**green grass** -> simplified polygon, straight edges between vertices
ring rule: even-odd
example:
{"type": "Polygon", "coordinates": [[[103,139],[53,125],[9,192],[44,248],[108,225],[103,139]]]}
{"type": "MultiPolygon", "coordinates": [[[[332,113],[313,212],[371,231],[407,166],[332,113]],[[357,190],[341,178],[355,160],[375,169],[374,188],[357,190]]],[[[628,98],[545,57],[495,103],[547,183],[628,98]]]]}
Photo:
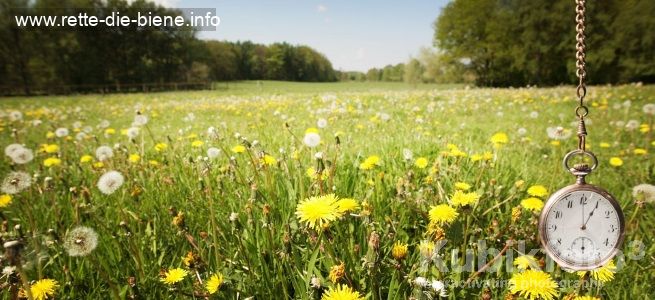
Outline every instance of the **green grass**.
{"type": "MultiPolygon", "coordinates": [[[[576,146],[575,134],[554,146],[545,131],[549,127],[562,126],[573,131],[574,87],[534,89],[466,89],[461,86],[421,85],[413,87],[400,83],[292,83],[267,81],[230,83],[227,89],[209,91],[18,98],[1,99],[0,112],[22,111],[23,121],[0,118],[0,139],[2,147],[18,142],[35,151],[35,159],[25,165],[16,165],[5,155],[0,170],[3,179],[12,169],[29,172],[34,182],[29,188],[14,196],[11,204],[0,209],[0,215],[7,224],[2,235],[5,241],[23,236],[22,265],[27,282],[49,277],[58,281],[57,297],[64,299],[107,299],[115,291],[119,298],[157,299],[204,298],[205,292],[198,279],[205,281],[213,273],[222,273],[226,279],[215,299],[284,299],[318,299],[332,284],[328,278],[331,267],[344,263],[346,275],[339,280],[371,299],[400,299],[428,297],[412,281],[418,276],[447,281],[467,280],[473,273],[452,271],[454,265],[464,264],[461,253],[468,249],[476,253],[477,240],[484,240],[488,247],[502,249],[508,239],[525,240],[528,249],[540,247],[536,238],[537,214],[523,209],[520,218],[512,221],[511,212],[527,195],[529,185],[543,184],[551,193],[575,180],[560,166],[563,155],[576,146]],[[459,215],[453,223],[442,227],[447,244],[440,252],[450,271],[441,272],[418,252],[419,242],[435,238],[426,234],[430,206],[448,203],[456,182],[466,182],[482,197],[474,207],[458,208],[459,215]],[[296,205],[305,198],[331,193],[356,199],[362,209],[332,222],[325,230],[313,231],[295,217],[296,205]],[[67,232],[80,224],[97,230],[100,245],[86,257],[69,257],[63,245],[67,232]],[[96,186],[99,177],[108,170],[118,170],[126,182],[112,195],[103,195],[96,186]],[[79,162],[82,155],[93,155],[101,144],[114,148],[114,156],[101,166],[79,162]],[[316,149],[304,146],[302,140],[306,130],[316,126],[318,118],[326,118],[328,126],[318,130],[323,142],[316,149]],[[182,267],[191,273],[173,288],[159,281],[161,270],[182,267]],[[130,127],[137,110],[150,118],[133,142],[120,132],[130,127]],[[409,257],[399,262],[391,257],[391,247],[397,240],[409,244],[409,257]],[[509,143],[497,148],[488,140],[499,131],[508,134],[509,143]],[[381,162],[371,170],[360,170],[360,163],[376,154],[381,162]],[[61,126],[70,129],[69,139],[46,136],[61,126]],[[76,140],[75,122],[89,127],[86,138],[76,140]],[[38,151],[42,144],[58,144],[59,152],[50,154],[38,151]],[[187,252],[193,252],[199,262],[190,268],[182,261],[187,252]],[[213,160],[204,158],[209,147],[221,148],[221,155],[213,160]],[[61,166],[45,167],[42,162],[49,157],[61,158],[61,166]],[[494,155],[490,161],[472,161],[471,156],[488,152],[494,155]],[[263,153],[273,156],[277,163],[266,166],[259,161],[263,153]],[[416,158],[426,157],[430,163],[424,170],[413,165],[416,158]],[[324,176],[308,176],[309,169],[326,170],[324,176]],[[106,119],[114,135],[97,126],[106,119]],[[452,157],[453,144],[467,157],[452,157]],[[405,161],[402,149],[410,149],[414,158],[405,161]],[[232,153],[232,147],[246,145],[245,153],[232,153]],[[321,279],[321,289],[310,286],[313,277],[321,279]],[[163,152],[154,150],[157,142],[169,145],[163,152]],[[177,213],[183,213],[183,223],[172,224],[177,213]],[[450,261],[452,250],[459,250],[459,260],[450,261]],[[142,158],[136,163],[128,161],[132,153],[142,158]],[[208,127],[216,128],[217,135],[208,135],[208,127]]],[[[626,260],[611,282],[583,292],[609,299],[628,298],[647,299],[652,290],[655,248],[652,235],[655,216],[651,202],[638,209],[631,191],[636,184],[655,182],[652,131],[629,130],[617,123],[635,120],[646,129],[654,121],[642,111],[643,104],[655,102],[655,86],[590,87],[589,147],[600,157],[600,166],[589,179],[611,191],[621,203],[628,221],[625,252],[637,240],[645,244],[642,260],[626,260]],[[610,156],[624,159],[622,167],[609,166],[610,156]],[[648,154],[634,155],[635,148],[647,149],[648,154]],[[620,105],[630,99],[631,107],[620,105]]],[[[507,287],[471,287],[448,286],[450,299],[477,298],[486,293],[498,300],[508,293],[507,287]]],[[[508,280],[513,275],[504,267],[496,272],[481,273],[478,280],[508,280]]],[[[557,269],[550,275],[557,280],[577,280],[579,276],[557,269]]],[[[577,292],[575,287],[558,289],[561,297],[577,292]]],[[[3,276],[1,280],[20,286],[19,278],[3,276]]],[[[8,298],[12,292],[5,287],[3,297],[8,298]]]]}

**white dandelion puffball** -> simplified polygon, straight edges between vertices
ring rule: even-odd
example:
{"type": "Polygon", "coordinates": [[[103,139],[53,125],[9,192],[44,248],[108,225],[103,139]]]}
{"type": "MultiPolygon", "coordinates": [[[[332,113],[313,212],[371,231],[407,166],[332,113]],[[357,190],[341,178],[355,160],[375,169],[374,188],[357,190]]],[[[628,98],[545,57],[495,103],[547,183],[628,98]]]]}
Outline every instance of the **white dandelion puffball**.
{"type": "Polygon", "coordinates": [[[634,187],[633,188],[633,197],[638,200],[650,203],[655,203],[655,185],[647,184],[640,184],[634,187]]]}
{"type": "Polygon", "coordinates": [[[625,108],[630,108],[632,103],[630,100],[626,100],[626,101],[622,103],[622,106],[625,108]]]}
{"type": "Polygon", "coordinates": [[[534,111],[530,113],[530,118],[534,119],[538,118],[539,114],[537,111],[534,111]]]}
{"type": "Polygon", "coordinates": [[[72,125],[74,129],[78,129],[82,127],[82,123],[81,121],[77,121],[72,124],[72,125]]]}
{"type": "Polygon", "coordinates": [[[139,135],[139,131],[140,131],[138,127],[130,127],[127,131],[126,133],[129,139],[133,139],[137,137],[139,135]]]}
{"type": "Polygon", "coordinates": [[[84,132],[80,132],[76,134],[75,139],[79,141],[80,141],[84,140],[87,136],[88,135],[84,132]]]}
{"type": "Polygon", "coordinates": [[[58,137],[65,137],[69,135],[69,130],[66,128],[57,128],[55,131],[55,135],[58,137]]]}
{"type": "Polygon", "coordinates": [[[104,161],[113,157],[113,149],[107,146],[101,146],[97,148],[95,154],[96,154],[96,158],[100,161],[104,161]]]}
{"type": "Polygon", "coordinates": [[[655,116],[655,103],[644,104],[643,109],[644,113],[651,116],[655,116]]]}
{"type": "Polygon", "coordinates": [[[523,136],[527,133],[527,129],[526,129],[522,127],[518,129],[517,132],[519,136],[523,136]]]}
{"type": "Polygon", "coordinates": [[[442,282],[438,280],[433,280],[431,284],[431,287],[435,293],[438,293],[440,297],[447,297],[446,288],[443,282],[442,282]]]}
{"type": "Polygon", "coordinates": [[[98,189],[104,194],[109,195],[114,193],[124,182],[124,178],[122,174],[116,171],[108,171],[99,178],[97,185],[98,189]]]}
{"type": "Polygon", "coordinates": [[[25,164],[29,162],[34,158],[33,151],[30,149],[23,147],[21,147],[21,148],[13,152],[10,156],[10,157],[14,163],[19,164],[25,164]]]}
{"type": "Polygon", "coordinates": [[[327,127],[328,123],[326,119],[322,118],[320,118],[319,120],[318,118],[317,125],[319,128],[323,128],[327,127]]]}
{"type": "Polygon", "coordinates": [[[426,278],[422,277],[417,277],[414,279],[414,283],[419,286],[423,287],[427,287],[430,283],[426,278]]]}
{"type": "Polygon", "coordinates": [[[15,152],[23,148],[24,148],[24,146],[20,144],[14,143],[15,144],[11,144],[5,147],[5,155],[11,157],[13,154],[15,152]]]}
{"type": "Polygon", "coordinates": [[[209,159],[214,159],[218,157],[220,155],[221,151],[220,149],[213,147],[211,147],[207,149],[207,157],[211,158],[209,159]]]}
{"type": "Polygon", "coordinates": [[[148,122],[148,117],[145,115],[140,114],[136,115],[132,124],[134,125],[132,126],[143,126],[147,124],[148,122]]]}
{"type": "Polygon", "coordinates": [[[83,226],[79,226],[71,230],[66,236],[64,240],[64,246],[69,256],[77,257],[89,255],[97,246],[98,244],[98,236],[96,232],[91,228],[83,226]]]}
{"type": "Polygon", "coordinates": [[[35,119],[31,121],[32,126],[35,127],[36,127],[42,124],[42,121],[38,119],[35,119]]]}
{"type": "Polygon", "coordinates": [[[572,130],[566,129],[560,126],[556,126],[558,127],[548,127],[546,131],[547,131],[547,134],[550,139],[559,140],[565,140],[569,138],[572,134],[572,130]]]}
{"type": "Polygon", "coordinates": [[[627,130],[632,131],[638,128],[640,124],[639,123],[637,120],[630,120],[626,123],[625,127],[627,130]]]}
{"type": "Polygon", "coordinates": [[[104,129],[109,127],[110,126],[110,122],[107,120],[102,120],[98,125],[98,127],[104,129]]]}
{"type": "Polygon", "coordinates": [[[19,121],[23,119],[23,114],[19,111],[13,111],[9,113],[9,120],[12,121],[19,121]]]}
{"type": "Polygon", "coordinates": [[[321,139],[319,134],[318,133],[310,132],[308,133],[306,133],[303,139],[303,143],[307,146],[311,148],[317,147],[320,143],[321,139]]]}
{"type": "Polygon", "coordinates": [[[411,150],[406,148],[405,148],[402,150],[403,158],[408,161],[413,159],[413,154],[411,150]]]}
{"type": "Polygon", "coordinates": [[[10,172],[4,179],[1,186],[1,192],[8,194],[16,194],[27,188],[31,185],[32,181],[31,176],[27,173],[20,171],[15,172],[10,172]]]}

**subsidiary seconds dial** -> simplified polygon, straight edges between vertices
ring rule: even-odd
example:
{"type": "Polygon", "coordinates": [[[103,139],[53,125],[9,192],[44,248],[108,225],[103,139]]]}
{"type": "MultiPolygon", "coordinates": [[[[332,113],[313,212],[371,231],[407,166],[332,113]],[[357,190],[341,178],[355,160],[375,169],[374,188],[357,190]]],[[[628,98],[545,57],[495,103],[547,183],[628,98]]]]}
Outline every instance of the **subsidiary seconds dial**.
{"type": "Polygon", "coordinates": [[[605,264],[615,255],[623,240],[624,223],[623,214],[617,202],[608,193],[597,187],[588,184],[580,185],[576,184],[565,188],[554,194],[547,202],[540,219],[540,234],[543,246],[550,256],[561,266],[576,270],[587,270],[596,268],[605,264]]]}

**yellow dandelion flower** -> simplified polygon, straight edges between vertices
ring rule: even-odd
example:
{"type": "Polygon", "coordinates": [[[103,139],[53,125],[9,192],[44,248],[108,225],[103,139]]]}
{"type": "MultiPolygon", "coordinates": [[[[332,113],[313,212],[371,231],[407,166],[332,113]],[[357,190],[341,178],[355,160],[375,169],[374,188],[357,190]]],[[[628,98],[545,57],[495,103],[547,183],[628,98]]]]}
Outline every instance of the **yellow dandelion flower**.
{"type": "Polygon", "coordinates": [[[380,157],[376,155],[372,155],[367,158],[360,164],[359,168],[363,170],[370,170],[374,168],[380,164],[380,157]]]}
{"type": "Polygon", "coordinates": [[[310,198],[304,200],[298,204],[295,213],[301,222],[304,222],[312,228],[317,229],[329,224],[329,222],[336,220],[340,215],[337,203],[337,197],[333,194],[329,194],[327,195],[310,197],[310,198]]]}
{"type": "Polygon", "coordinates": [[[493,153],[489,151],[485,151],[482,155],[483,160],[488,161],[492,160],[493,158],[493,153]]]}
{"type": "Polygon", "coordinates": [[[360,296],[359,292],[355,291],[351,288],[345,285],[338,285],[329,288],[322,296],[321,300],[364,300],[364,297],[360,296]]]}
{"type": "Polygon", "coordinates": [[[600,145],[601,148],[610,148],[611,146],[612,145],[606,142],[601,142],[600,145]]]}
{"type": "Polygon", "coordinates": [[[345,276],[345,265],[342,261],[341,264],[332,266],[330,269],[329,274],[329,278],[332,283],[337,283],[341,278],[345,276]]]}
{"type": "Polygon", "coordinates": [[[0,196],[0,208],[2,208],[6,207],[12,203],[12,199],[11,195],[5,194],[1,195],[0,196]]]}
{"type": "Polygon", "coordinates": [[[528,188],[527,192],[530,196],[539,197],[544,197],[548,195],[548,191],[547,188],[542,185],[533,185],[528,188]]]}
{"type": "Polygon", "coordinates": [[[521,203],[520,203],[523,208],[537,212],[541,211],[544,206],[544,202],[540,199],[535,197],[531,197],[521,201],[521,203]]]}
{"type": "Polygon", "coordinates": [[[534,270],[526,270],[525,272],[515,273],[509,281],[510,293],[517,294],[522,297],[532,300],[541,299],[552,300],[559,295],[557,283],[552,279],[550,275],[542,271],[534,270]]]}
{"type": "Polygon", "coordinates": [[[464,191],[468,191],[471,187],[471,185],[467,183],[463,182],[456,182],[454,185],[454,187],[458,190],[464,191]]]}
{"type": "Polygon", "coordinates": [[[50,139],[55,137],[55,133],[51,131],[50,131],[46,133],[46,138],[50,139]]]}
{"type": "Polygon", "coordinates": [[[490,141],[495,145],[493,146],[499,147],[509,142],[509,139],[506,133],[500,132],[495,134],[490,138],[490,141]]]}
{"type": "Polygon", "coordinates": [[[611,157],[609,161],[610,166],[619,167],[623,165],[623,160],[621,158],[617,157],[611,157]]]}
{"type": "Polygon", "coordinates": [[[53,153],[57,153],[59,150],[59,146],[56,144],[42,144],[41,147],[40,151],[43,152],[51,154],[53,153]]]}
{"type": "Polygon", "coordinates": [[[148,161],[149,165],[154,166],[159,166],[160,163],[158,161],[154,160],[150,160],[148,161]]]}
{"type": "Polygon", "coordinates": [[[483,157],[481,154],[474,154],[470,156],[471,161],[475,162],[480,161],[484,158],[483,157]]]}
{"type": "Polygon", "coordinates": [[[131,163],[137,163],[141,160],[141,156],[138,154],[133,154],[129,155],[129,158],[128,158],[131,163]]]}
{"type": "Polygon", "coordinates": [[[43,161],[43,165],[46,167],[50,167],[57,166],[61,165],[61,159],[55,157],[52,157],[48,158],[43,161]]]}
{"type": "Polygon", "coordinates": [[[34,300],[44,300],[50,297],[54,297],[56,290],[59,286],[58,282],[52,279],[41,279],[36,282],[30,286],[30,291],[34,300]]]}
{"type": "Polygon", "coordinates": [[[633,150],[633,153],[636,155],[644,155],[648,153],[646,149],[641,148],[637,148],[633,150]]]}
{"type": "Polygon", "coordinates": [[[575,300],[600,300],[602,299],[598,297],[588,296],[576,296],[576,297],[572,299],[575,300]]]}
{"type": "Polygon", "coordinates": [[[467,206],[474,205],[479,200],[480,196],[475,192],[466,193],[460,190],[456,190],[454,194],[451,196],[450,203],[454,206],[467,206]]]}
{"type": "Polygon", "coordinates": [[[606,283],[613,280],[617,269],[615,264],[613,260],[611,260],[601,267],[594,270],[588,271],[580,271],[576,273],[582,278],[587,272],[591,272],[591,278],[598,281],[602,283],[606,283]]]}
{"type": "Polygon", "coordinates": [[[408,245],[399,241],[396,241],[396,242],[393,246],[391,251],[392,257],[396,259],[396,260],[400,260],[404,259],[407,255],[408,251],[408,245]]]}
{"type": "Polygon", "coordinates": [[[241,153],[245,152],[246,149],[245,146],[241,145],[238,145],[234,146],[231,150],[232,152],[237,153],[241,153]]]}
{"type": "Polygon", "coordinates": [[[102,162],[97,162],[93,164],[93,167],[99,169],[104,167],[104,163],[102,162]]]}
{"type": "Polygon", "coordinates": [[[80,159],[80,163],[87,163],[92,161],[93,160],[93,156],[89,155],[83,155],[80,159]]]}
{"type": "Polygon", "coordinates": [[[340,214],[344,214],[348,212],[352,212],[356,211],[360,209],[360,205],[359,204],[355,199],[349,198],[345,198],[338,200],[336,203],[338,208],[337,209],[340,214]]]}
{"type": "Polygon", "coordinates": [[[418,158],[417,158],[414,164],[417,168],[422,169],[426,168],[428,165],[428,159],[424,157],[420,157],[418,158]]]}
{"type": "Polygon", "coordinates": [[[116,130],[112,128],[109,128],[105,129],[104,133],[107,135],[111,135],[116,133],[116,130]]]}
{"type": "Polygon", "coordinates": [[[264,164],[270,166],[277,164],[277,160],[272,156],[267,154],[266,155],[265,154],[261,160],[263,165],[264,164]]]}
{"type": "Polygon", "coordinates": [[[159,280],[162,282],[169,285],[172,285],[182,281],[188,275],[188,271],[185,270],[180,268],[176,268],[174,269],[170,269],[164,273],[164,276],[159,280]]]}
{"type": "Polygon", "coordinates": [[[191,143],[192,147],[193,147],[197,148],[203,146],[204,144],[204,142],[200,140],[195,140],[191,143]]]}
{"type": "Polygon", "coordinates": [[[207,280],[205,287],[208,293],[211,294],[215,294],[223,283],[224,282],[224,278],[222,274],[218,273],[211,276],[209,280],[207,280]]]}
{"type": "Polygon", "coordinates": [[[169,146],[165,143],[157,143],[154,148],[157,152],[161,152],[167,149],[168,147],[169,146]]]}
{"type": "Polygon", "coordinates": [[[535,257],[531,255],[523,255],[518,257],[513,261],[513,265],[517,267],[519,270],[523,271],[529,269],[527,268],[533,269],[537,269],[538,265],[537,261],[535,257]]]}
{"type": "Polygon", "coordinates": [[[561,142],[558,140],[554,140],[550,141],[550,143],[551,145],[556,147],[561,145],[561,142]]]}
{"type": "Polygon", "coordinates": [[[311,127],[309,129],[308,127],[305,131],[305,134],[312,133],[319,133],[319,130],[317,128],[311,127]]]}
{"type": "Polygon", "coordinates": [[[459,215],[455,209],[450,206],[446,204],[441,204],[436,206],[432,206],[429,212],[429,217],[430,221],[441,225],[445,224],[449,224],[453,222],[457,217],[459,215]]]}

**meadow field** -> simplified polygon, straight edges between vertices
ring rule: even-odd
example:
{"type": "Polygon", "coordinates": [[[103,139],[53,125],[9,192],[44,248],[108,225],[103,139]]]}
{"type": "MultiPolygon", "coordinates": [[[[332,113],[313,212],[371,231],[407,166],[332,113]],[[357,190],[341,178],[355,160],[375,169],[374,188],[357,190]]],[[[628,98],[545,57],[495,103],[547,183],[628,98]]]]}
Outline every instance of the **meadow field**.
{"type": "Polygon", "coordinates": [[[479,89],[462,86],[416,85],[385,83],[291,83],[253,82],[218,84],[215,91],[10,98],[0,99],[0,144],[5,151],[0,166],[0,209],[3,250],[0,283],[2,299],[575,299],[649,299],[655,296],[655,245],[652,238],[655,225],[655,137],[655,85],[595,86],[589,88],[588,147],[599,157],[600,165],[588,181],[603,186],[618,198],[626,216],[626,238],[622,255],[600,270],[585,274],[555,268],[549,272],[545,253],[527,253],[540,247],[537,238],[537,216],[549,194],[575,180],[561,165],[563,155],[577,146],[574,88],[479,89]],[[474,268],[467,268],[466,252],[474,257],[474,268]],[[502,255],[489,255],[482,248],[496,248],[502,255]],[[480,257],[493,264],[477,264],[480,257]]]}

